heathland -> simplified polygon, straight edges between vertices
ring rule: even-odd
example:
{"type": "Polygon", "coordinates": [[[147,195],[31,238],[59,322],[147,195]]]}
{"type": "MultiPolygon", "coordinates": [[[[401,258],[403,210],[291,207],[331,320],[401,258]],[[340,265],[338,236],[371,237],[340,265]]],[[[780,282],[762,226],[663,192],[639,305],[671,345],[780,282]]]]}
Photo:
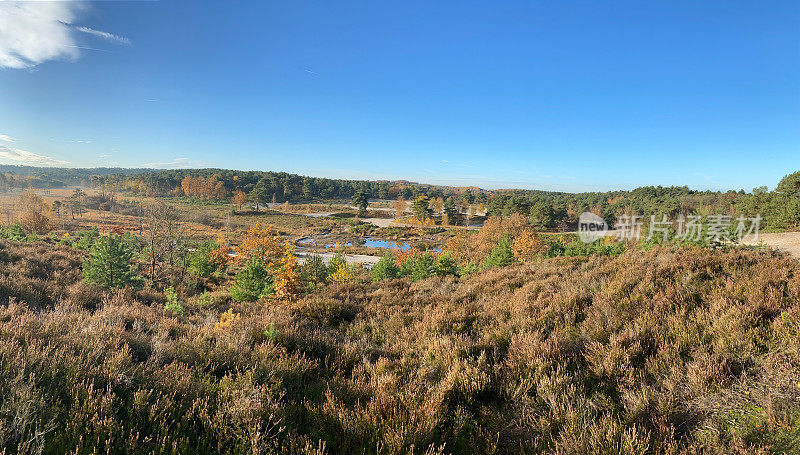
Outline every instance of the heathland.
{"type": "Polygon", "coordinates": [[[332,180],[273,173],[227,171],[65,170],[13,168],[0,178],[4,219],[0,235],[0,447],[10,453],[800,453],[800,264],[795,257],[759,244],[746,245],[736,239],[737,216],[762,220],[764,231],[795,231],[800,223],[800,173],[788,174],[772,191],[700,192],[678,187],[577,194],[429,186],[412,183],[332,180]],[[583,210],[615,223],[635,215],[695,219],[701,234],[691,239],[670,228],[651,237],[646,225],[640,238],[605,238],[585,244],[573,232],[583,210]],[[732,223],[714,231],[715,219],[732,223]]]}

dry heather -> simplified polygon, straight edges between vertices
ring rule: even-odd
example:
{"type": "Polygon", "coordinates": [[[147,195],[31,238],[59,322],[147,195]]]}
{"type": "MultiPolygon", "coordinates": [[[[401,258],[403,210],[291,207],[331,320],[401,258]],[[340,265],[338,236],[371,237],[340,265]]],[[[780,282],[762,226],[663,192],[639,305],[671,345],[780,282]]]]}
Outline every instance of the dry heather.
{"type": "Polygon", "coordinates": [[[12,300],[0,309],[0,445],[9,453],[84,453],[89,452],[152,453],[788,453],[800,451],[800,267],[796,260],[765,252],[655,249],[625,253],[619,257],[561,258],[479,273],[467,278],[433,278],[410,284],[404,280],[333,284],[298,302],[234,306],[241,318],[219,318],[229,307],[219,304],[202,307],[186,304],[184,316],[172,316],[145,291],[103,295],[77,282],[77,253],[67,249],[2,243],[2,292],[12,300]]]}

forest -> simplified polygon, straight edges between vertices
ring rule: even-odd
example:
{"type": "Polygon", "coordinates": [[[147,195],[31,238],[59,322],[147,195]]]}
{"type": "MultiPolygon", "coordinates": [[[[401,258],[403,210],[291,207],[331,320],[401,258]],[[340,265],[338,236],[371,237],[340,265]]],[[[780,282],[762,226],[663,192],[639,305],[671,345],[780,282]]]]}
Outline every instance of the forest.
{"type": "Polygon", "coordinates": [[[210,201],[233,201],[238,197],[238,206],[249,202],[257,207],[275,203],[293,203],[349,200],[362,193],[366,199],[414,200],[420,196],[449,202],[461,213],[485,210],[490,215],[522,214],[531,218],[531,222],[539,229],[567,231],[575,229],[579,214],[588,211],[598,214],[611,224],[622,214],[647,216],[654,215],[703,214],[732,214],[761,215],[766,229],[778,230],[793,229],[800,226],[800,200],[794,196],[800,187],[800,171],[787,175],[771,189],[765,186],[746,191],[700,191],[682,187],[641,187],[630,190],[587,193],[570,193],[535,190],[487,190],[474,187],[435,186],[403,181],[367,181],[318,178],[280,172],[242,171],[216,169],[144,170],[31,168],[4,166],[0,168],[0,188],[31,188],[64,187],[66,182],[144,196],[169,197],[187,197],[210,201]],[[49,187],[47,182],[60,182],[49,187]]]}

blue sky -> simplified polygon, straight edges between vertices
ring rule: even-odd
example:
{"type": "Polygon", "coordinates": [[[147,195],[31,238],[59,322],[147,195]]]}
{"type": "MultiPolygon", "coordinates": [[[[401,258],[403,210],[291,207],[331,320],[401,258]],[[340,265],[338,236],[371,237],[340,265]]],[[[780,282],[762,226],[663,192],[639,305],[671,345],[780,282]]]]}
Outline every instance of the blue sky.
{"type": "Polygon", "coordinates": [[[90,3],[0,2],[0,163],[93,166],[212,167],[285,171],[316,176],[393,179],[499,188],[518,187],[574,191],[625,188],[653,184],[719,189],[773,187],[782,176],[800,167],[800,2],[595,2],[241,2],[111,1],[90,3]]]}

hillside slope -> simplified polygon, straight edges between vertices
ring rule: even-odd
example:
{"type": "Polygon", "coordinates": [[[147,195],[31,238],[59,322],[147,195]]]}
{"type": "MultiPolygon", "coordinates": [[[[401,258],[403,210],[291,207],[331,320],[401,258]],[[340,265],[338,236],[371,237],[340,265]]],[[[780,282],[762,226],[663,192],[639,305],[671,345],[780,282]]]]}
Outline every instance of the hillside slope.
{"type": "Polygon", "coordinates": [[[404,280],[334,284],[299,302],[233,306],[233,319],[219,318],[229,304],[187,308],[184,316],[168,316],[147,290],[104,295],[80,283],[70,270],[81,257],[73,250],[57,247],[49,253],[32,245],[1,243],[0,288],[12,301],[0,309],[0,444],[12,453],[89,451],[183,453],[521,453],[600,453],[791,452],[800,450],[800,264],[794,259],[766,252],[659,249],[626,253],[619,257],[563,258],[477,273],[467,278],[433,278],[410,284],[404,280]],[[46,284],[50,276],[60,281],[58,286],[46,284]]]}

